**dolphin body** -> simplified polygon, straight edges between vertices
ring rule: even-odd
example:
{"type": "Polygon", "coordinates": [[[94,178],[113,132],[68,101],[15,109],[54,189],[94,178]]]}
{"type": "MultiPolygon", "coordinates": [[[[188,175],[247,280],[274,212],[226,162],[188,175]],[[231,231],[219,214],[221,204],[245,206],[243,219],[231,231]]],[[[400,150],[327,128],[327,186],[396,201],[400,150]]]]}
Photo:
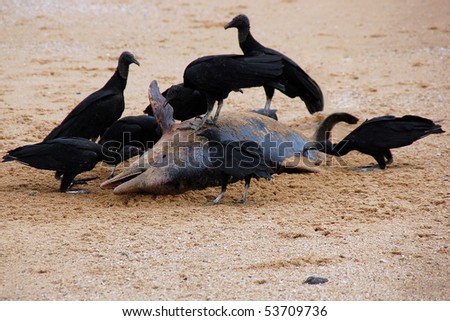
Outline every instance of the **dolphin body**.
{"type": "MultiPolygon", "coordinates": [[[[149,88],[149,99],[155,116],[163,132],[161,139],[149,150],[117,176],[102,183],[100,188],[107,189],[114,189],[114,194],[140,193],[160,194],[178,194],[190,190],[203,189],[212,186],[220,186],[221,181],[216,172],[207,167],[203,160],[207,152],[207,141],[205,137],[198,136],[192,128],[200,119],[192,119],[176,124],[173,118],[173,109],[169,104],[164,107],[165,98],[161,95],[156,81],[152,81],[149,88]]],[[[219,130],[220,140],[251,140],[259,143],[263,149],[265,161],[269,162],[274,165],[276,172],[315,172],[322,159],[319,152],[312,150],[302,156],[303,147],[309,140],[296,131],[281,123],[266,116],[248,112],[229,112],[223,114],[216,125],[209,127],[219,130]]],[[[206,125],[202,128],[206,129],[210,125],[206,125]]]]}

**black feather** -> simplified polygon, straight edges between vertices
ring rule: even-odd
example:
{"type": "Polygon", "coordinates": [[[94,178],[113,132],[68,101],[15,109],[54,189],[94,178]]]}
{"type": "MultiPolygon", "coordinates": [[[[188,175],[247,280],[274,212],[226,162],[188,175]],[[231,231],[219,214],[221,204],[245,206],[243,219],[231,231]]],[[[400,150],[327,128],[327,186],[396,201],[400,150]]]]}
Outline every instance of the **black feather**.
{"type": "Polygon", "coordinates": [[[393,159],[390,149],[403,147],[411,144],[420,139],[432,134],[437,134],[444,133],[441,126],[428,119],[417,116],[407,115],[400,118],[393,116],[387,116],[377,117],[366,121],[350,133],[337,144],[333,144],[328,140],[317,142],[312,142],[305,145],[304,151],[311,149],[316,149],[325,153],[337,156],[343,156],[353,150],[372,156],[377,161],[378,165],[381,169],[385,168],[387,164],[391,163],[393,159]]]}
{"type": "Polygon", "coordinates": [[[196,135],[208,138],[208,142],[205,147],[204,158],[205,164],[221,178],[222,186],[222,190],[218,197],[213,202],[218,203],[224,194],[231,179],[232,181],[245,180],[245,190],[241,201],[246,202],[246,195],[250,184],[251,178],[260,178],[271,179],[274,169],[274,163],[267,164],[262,149],[257,142],[246,140],[238,141],[220,140],[220,134],[218,130],[213,128],[209,128],[196,135]]]}
{"type": "Polygon", "coordinates": [[[49,133],[44,140],[48,140],[60,137],[81,137],[95,140],[99,136],[115,121],[120,118],[124,110],[125,105],[123,92],[126,86],[129,67],[131,63],[139,64],[132,54],[127,51],[121,54],[115,73],[102,88],[88,96],[75,107],[58,126],[49,133]]]}
{"type": "Polygon", "coordinates": [[[269,109],[271,100],[274,94],[274,87],[291,98],[299,97],[303,100],[308,110],[311,114],[323,110],[324,104],[322,91],[317,83],[294,61],[285,55],[273,49],[264,46],[254,39],[250,31],[250,23],[248,17],[244,15],[238,15],[232,19],[229,23],[225,25],[225,29],[234,27],[238,29],[239,44],[245,56],[266,55],[272,55],[281,59],[283,66],[283,71],[279,81],[284,85],[283,89],[271,86],[264,86],[267,98],[266,109],[269,109]]]}
{"type": "Polygon", "coordinates": [[[59,138],[48,140],[35,144],[23,146],[10,151],[3,158],[3,162],[15,160],[21,163],[39,169],[57,171],[64,176],[61,183],[60,191],[64,192],[68,189],[76,175],[93,169],[97,163],[103,159],[102,149],[100,145],[84,138],[73,137],[75,138],[59,138]]]}

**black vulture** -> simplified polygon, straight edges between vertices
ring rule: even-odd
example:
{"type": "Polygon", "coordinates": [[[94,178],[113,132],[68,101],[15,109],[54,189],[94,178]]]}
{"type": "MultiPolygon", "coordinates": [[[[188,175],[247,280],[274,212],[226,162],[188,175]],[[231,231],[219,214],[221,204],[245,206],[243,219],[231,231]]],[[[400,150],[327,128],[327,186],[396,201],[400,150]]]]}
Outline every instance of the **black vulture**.
{"type": "Polygon", "coordinates": [[[304,148],[304,152],[310,149],[316,149],[325,153],[337,156],[343,156],[353,150],[372,156],[377,162],[379,168],[385,169],[387,164],[392,163],[393,159],[390,149],[407,146],[418,140],[431,134],[435,134],[444,133],[440,126],[428,119],[417,116],[407,115],[400,118],[393,116],[383,116],[367,120],[349,134],[338,143],[334,144],[329,140],[307,143],[304,148]]]}
{"type": "Polygon", "coordinates": [[[106,163],[114,165],[112,172],[109,178],[112,178],[117,164],[130,158],[152,147],[162,136],[162,131],[154,117],[145,115],[138,116],[130,116],[124,117],[116,121],[104,132],[99,141],[105,150],[109,151],[108,157],[105,161],[106,163]]]}
{"type": "MultiPolygon", "coordinates": [[[[203,92],[206,96],[207,106],[206,112],[197,128],[201,128],[208,118],[214,107],[215,101],[218,101],[218,106],[212,124],[216,123],[224,100],[231,91],[238,91],[242,88],[257,87],[262,85],[283,89],[284,87],[278,80],[282,70],[281,58],[271,55],[263,55],[252,57],[248,57],[241,55],[228,54],[230,55],[224,55],[206,56],[196,59],[187,66],[184,72],[183,79],[183,86],[203,92]]],[[[173,88],[168,90],[165,105],[178,98],[180,90],[175,90],[173,88]]]]}
{"type": "Polygon", "coordinates": [[[241,201],[242,203],[246,203],[251,178],[260,178],[271,179],[272,175],[274,171],[270,164],[266,164],[264,158],[263,151],[257,142],[247,140],[235,141],[227,140],[219,141],[219,136],[215,129],[209,128],[197,134],[207,138],[208,142],[205,147],[204,160],[206,165],[220,176],[222,188],[220,193],[212,203],[218,204],[225,193],[231,177],[235,181],[245,179],[245,187],[241,201]]]}
{"type": "MultiPolygon", "coordinates": [[[[238,29],[238,36],[240,48],[246,56],[253,56],[263,54],[270,55],[274,55],[281,58],[284,66],[282,74],[280,78],[283,85],[284,89],[275,88],[291,98],[300,97],[304,102],[308,110],[311,114],[323,110],[324,105],[322,92],[318,84],[294,61],[285,55],[273,49],[265,47],[254,39],[250,31],[250,22],[246,15],[241,14],[233,18],[229,23],[225,25],[225,29],[234,27],[238,29]]],[[[268,86],[264,86],[266,97],[266,103],[264,109],[268,112],[274,93],[274,87],[268,86]]]]}
{"type": "Polygon", "coordinates": [[[334,126],[340,122],[344,122],[348,124],[356,124],[359,120],[358,118],[348,113],[342,112],[338,113],[334,113],[328,116],[320,123],[315,132],[313,136],[316,141],[322,141],[329,140],[331,132],[334,126]]]}
{"type": "Polygon", "coordinates": [[[44,140],[48,140],[60,137],[80,137],[95,140],[115,121],[120,118],[125,108],[124,95],[123,93],[126,86],[129,69],[129,65],[133,63],[139,65],[139,63],[131,52],[124,52],[119,56],[118,65],[114,74],[104,86],[104,87],[93,93],[87,97],[76,106],[59,125],[50,132],[44,140]]]}
{"type": "Polygon", "coordinates": [[[39,169],[57,171],[62,174],[62,179],[60,187],[60,192],[73,193],[85,193],[88,191],[80,190],[68,190],[77,175],[83,172],[92,170],[96,165],[99,162],[104,158],[101,146],[85,138],[74,137],[72,138],[58,138],[44,141],[36,144],[23,146],[10,151],[3,158],[3,162],[12,161],[17,161],[23,164],[39,169]]]}
{"type": "MultiPolygon", "coordinates": [[[[169,90],[176,91],[176,93],[172,93],[173,97],[169,104],[173,107],[173,118],[182,121],[187,120],[205,114],[207,110],[207,104],[206,97],[205,93],[191,88],[184,87],[182,83],[177,85],[174,85],[165,90],[162,94],[166,99],[169,90]]],[[[153,111],[150,104],[143,112],[153,117],[153,111]]]]}

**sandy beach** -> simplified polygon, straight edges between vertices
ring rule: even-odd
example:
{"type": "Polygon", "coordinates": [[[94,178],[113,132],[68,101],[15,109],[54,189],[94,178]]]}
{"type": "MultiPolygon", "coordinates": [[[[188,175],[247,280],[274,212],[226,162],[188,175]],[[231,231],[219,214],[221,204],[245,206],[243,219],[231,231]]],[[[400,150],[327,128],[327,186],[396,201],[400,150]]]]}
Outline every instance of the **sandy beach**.
{"type": "MultiPolygon", "coordinates": [[[[22,145],[40,142],[84,98],[104,85],[115,70],[120,53],[127,50],[133,53],[142,65],[131,65],[125,96],[126,106],[123,116],[140,115],[148,104],[147,88],[155,78],[162,89],[182,81],[183,70],[193,59],[210,54],[240,53],[236,29],[224,30],[223,26],[239,13],[249,15],[253,36],[263,44],[286,54],[306,70],[319,84],[325,97],[325,111],[310,116],[301,99],[291,99],[276,91],[271,106],[278,111],[279,121],[311,137],[320,120],[334,112],[349,112],[362,120],[389,114],[397,116],[412,114],[439,121],[446,133],[427,137],[407,147],[393,150],[394,162],[384,171],[361,172],[356,168],[375,162],[370,156],[353,152],[342,158],[343,164],[331,159],[317,173],[275,175],[272,181],[252,181],[247,204],[238,203],[245,183],[239,182],[230,186],[220,205],[211,204],[221,187],[175,195],[116,195],[99,187],[111,172],[108,165],[100,164],[91,172],[79,176],[100,176],[85,187],[92,192],[86,195],[70,195],[57,192],[59,185],[50,171],[41,171],[13,162],[0,164],[0,300],[450,300],[449,198],[450,64],[450,4],[445,0],[317,1],[292,0],[272,1],[143,0],[101,1],[6,1],[0,3],[0,149],[3,153],[22,145]],[[329,282],[318,285],[303,284],[304,280],[311,275],[328,278],[329,282]]],[[[264,107],[265,97],[263,88],[252,88],[240,93],[231,93],[222,110],[237,112],[264,107]]],[[[333,131],[333,141],[338,141],[358,125],[338,125],[333,131]]],[[[118,166],[119,172],[130,163],[118,166]]]]}

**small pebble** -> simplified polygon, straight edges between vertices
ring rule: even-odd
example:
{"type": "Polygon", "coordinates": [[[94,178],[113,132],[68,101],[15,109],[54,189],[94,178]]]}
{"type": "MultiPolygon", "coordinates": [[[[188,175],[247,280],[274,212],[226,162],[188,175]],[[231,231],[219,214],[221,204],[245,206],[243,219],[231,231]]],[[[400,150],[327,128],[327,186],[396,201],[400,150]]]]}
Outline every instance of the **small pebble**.
{"type": "Polygon", "coordinates": [[[314,276],[311,276],[307,278],[303,283],[310,284],[320,284],[325,283],[329,281],[327,278],[318,277],[314,276]]]}
{"type": "Polygon", "coordinates": [[[35,191],[33,191],[29,193],[29,196],[33,196],[32,197],[36,196],[37,192],[35,191]]]}

